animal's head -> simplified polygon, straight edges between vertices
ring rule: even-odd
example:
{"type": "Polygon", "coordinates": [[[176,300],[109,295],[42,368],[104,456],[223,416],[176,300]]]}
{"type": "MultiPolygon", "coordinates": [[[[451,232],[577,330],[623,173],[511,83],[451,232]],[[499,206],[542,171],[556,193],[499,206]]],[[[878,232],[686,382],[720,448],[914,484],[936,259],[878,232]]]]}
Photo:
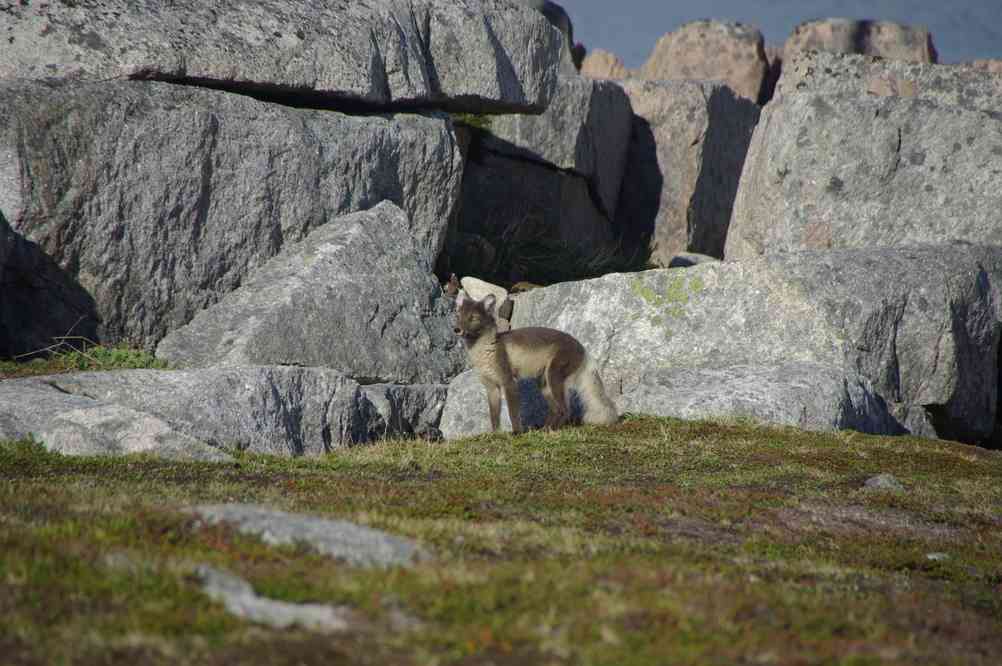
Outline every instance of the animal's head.
{"type": "Polygon", "coordinates": [[[493,313],[496,302],[495,296],[490,294],[480,301],[467,296],[461,292],[456,302],[457,306],[456,325],[454,332],[468,341],[474,341],[490,329],[496,328],[496,322],[493,313]]]}

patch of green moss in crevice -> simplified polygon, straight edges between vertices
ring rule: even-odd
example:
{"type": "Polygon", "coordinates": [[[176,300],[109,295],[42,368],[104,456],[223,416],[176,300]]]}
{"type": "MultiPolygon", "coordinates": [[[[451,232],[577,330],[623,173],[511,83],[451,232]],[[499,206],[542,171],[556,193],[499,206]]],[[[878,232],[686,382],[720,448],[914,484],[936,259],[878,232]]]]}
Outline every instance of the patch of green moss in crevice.
{"type": "Polygon", "coordinates": [[[465,112],[463,113],[455,113],[451,114],[453,122],[456,124],[463,125],[478,130],[489,133],[492,127],[492,116],[484,114],[477,114],[465,112]]]}

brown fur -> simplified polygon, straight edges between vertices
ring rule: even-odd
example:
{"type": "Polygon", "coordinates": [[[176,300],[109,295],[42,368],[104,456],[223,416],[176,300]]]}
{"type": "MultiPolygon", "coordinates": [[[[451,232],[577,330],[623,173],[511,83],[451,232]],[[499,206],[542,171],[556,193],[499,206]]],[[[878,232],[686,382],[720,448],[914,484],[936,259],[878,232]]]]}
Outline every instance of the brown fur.
{"type": "MultiPolygon", "coordinates": [[[[550,428],[559,427],[568,421],[570,414],[567,390],[570,381],[582,375],[588,359],[584,347],[574,337],[553,328],[529,327],[499,333],[493,313],[494,297],[489,295],[482,302],[466,297],[459,301],[456,333],[462,336],[472,365],[476,368],[487,391],[491,426],[496,432],[500,423],[500,399],[503,390],[514,432],[522,432],[517,383],[521,379],[537,379],[549,407],[549,412],[545,425],[550,428]]],[[[598,377],[597,382],[598,400],[603,403],[599,409],[605,414],[590,422],[610,422],[608,413],[615,415],[614,407],[605,395],[598,377]]],[[[585,401],[586,408],[591,409],[589,401],[594,402],[594,388],[585,401]]]]}

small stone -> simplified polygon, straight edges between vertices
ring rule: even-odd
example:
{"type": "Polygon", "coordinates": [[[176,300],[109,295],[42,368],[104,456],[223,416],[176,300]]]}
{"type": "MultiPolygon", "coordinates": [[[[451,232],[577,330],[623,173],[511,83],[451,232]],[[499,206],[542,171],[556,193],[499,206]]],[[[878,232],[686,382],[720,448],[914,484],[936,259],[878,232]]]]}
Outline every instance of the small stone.
{"type": "Polygon", "coordinates": [[[877,490],[897,492],[902,492],[906,489],[893,475],[884,473],[876,476],[872,477],[865,482],[865,488],[872,490],[877,490]]]}
{"type": "Polygon", "coordinates": [[[213,600],[222,603],[231,614],[258,623],[281,629],[296,625],[316,631],[333,632],[346,631],[349,627],[350,610],[346,607],[312,603],[300,604],[273,600],[257,595],[249,583],[234,575],[203,564],[196,569],[196,574],[202,583],[204,592],[213,600]]]}
{"type": "Polygon", "coordinates": [[[508,296],[508,292],[502,287],[471,276],[465,276],[460,281],[462,288],[466,295],[478,301],[482,300],[489,295],[494,295],[498,305],[502,304],[508,296]]]}
{"type": "Polygon", "coordinates": [[[926,559],[932,561],[945,561],[950,559],[950,556],[946,553],[936,552],[926,554],[926,559]]]}
{"type": "Polygon", "coordinates": [[[190,510],[209,524],[228,523],[244,534],[256,535],[266,543],[274,545],[293,545],[303,542],[322,554],[341,559],[354,566],[408,566],[428,556],[414,541],[374,529],[344,521],[290,513],[244,504],[199,505],[190,510]]]}

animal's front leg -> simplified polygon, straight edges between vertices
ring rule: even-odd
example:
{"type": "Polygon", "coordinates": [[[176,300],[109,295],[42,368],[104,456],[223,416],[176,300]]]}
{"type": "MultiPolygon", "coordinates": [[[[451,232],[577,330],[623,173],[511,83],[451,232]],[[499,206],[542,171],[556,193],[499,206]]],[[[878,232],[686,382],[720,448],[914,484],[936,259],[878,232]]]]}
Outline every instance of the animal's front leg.
{"type": "Polygon", "coordinates": [[[486,386],[489,408],[489,412],[492,431],[498,431],[500,424],[500,415],[501,387],[496,386],[486,386]]]}
{"type": "Polygon", "coordinates": [[[509,381],[504,385],[505,397],[507,404],[513,432],[517,434],[523,432],[522,423],[520,417],[520,405],[518,385],[515,381],[509,381]]]}

